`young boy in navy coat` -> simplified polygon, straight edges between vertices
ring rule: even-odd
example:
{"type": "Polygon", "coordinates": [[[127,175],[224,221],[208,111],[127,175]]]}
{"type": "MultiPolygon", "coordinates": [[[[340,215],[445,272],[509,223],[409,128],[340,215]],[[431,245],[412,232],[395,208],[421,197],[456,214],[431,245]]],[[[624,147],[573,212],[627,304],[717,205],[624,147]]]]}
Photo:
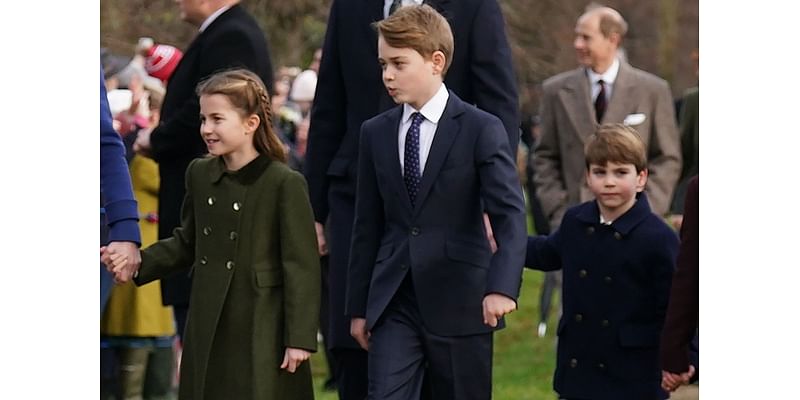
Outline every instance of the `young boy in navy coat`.
{"type": "Polygon", "coordinates": [[[433,399],[487,399],[491,398],[492,332],[502,327],[502,316],[516,309],[524,260],[526,233],[524,203],[506,132],[499,118],[466,104],[444,86],[443,78],[453,54],[453,37],[447,21],[428,5],[404,7],[375,25],[379,32],[378,51],[385,87],[398,106],[363,123],[361,130],[355,221],[350,255],[346,311],[351,318],[351,334],[368,353],[368,399],[419,399],[424,373],[427,377],[433,399]],[[493,254],[483,226],[483,212],[488,213],[498,250],[493,254]]]}
{"type": "Polygon", "coordinates": [[[659,339],[666,312],[670,287],[678,248],[677,235],[651,210],[643,190],[647,181],[646,150],[640,136],[632,128],[619,124],[601,125],[585,146],[587,185],[597,199],[569,209],[564,216],[558,231],[548,236],[528,237],[526,266],[545,271],[563,269],[563,312],[557,331],[559,337],[554,387],[562,399],[634,399],[641,400],[664,399],[669,396],[660,387],[659,339]]]}

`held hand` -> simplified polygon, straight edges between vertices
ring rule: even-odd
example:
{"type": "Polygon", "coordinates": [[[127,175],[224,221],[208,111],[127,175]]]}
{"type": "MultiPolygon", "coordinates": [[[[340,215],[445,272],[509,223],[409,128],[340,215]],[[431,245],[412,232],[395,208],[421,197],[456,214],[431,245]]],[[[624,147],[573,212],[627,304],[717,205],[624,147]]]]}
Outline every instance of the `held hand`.
{"type": "Polygon", "coordinates": [[[662,381],[661,385],[664,390],[672,392],[682,385],[688,384],[695,372],[695,367],[691,364],[688,371],[678,374],[662,370],[662,381]]]}
{"type": "Polygon", "coordinates": [[[315,227],[318,245],[318,252],[320,256],[324,256],[328,254],[327,244],[324,232],[324,225],[318,222],[315,222],[315,227]]]}
{"type": "Polygon", "coordinates": [[[366,318],[351,318],[351,324],[350,333],[352,337],[356,340],[363,349],[368,351],[369,345],[369,340],[370,334],[366,328],[366,318]]]}
{"type": "Polygon", "coordinates": [[[493,293],[485,296],[483,300],[483,323],[491,327],[496,327],[499,319],[505,315],[514,311],[517,307],[516,302],[512,299],[504,295],[493,293]]]}
{"type": "Polygon", "coordinates": [[[287,347],[285,353],[283,361],[280,367],[282,369],[286,369],[290,373],[294,373],[301,363],[306,360],[310,357],[310,352],[302,349],[287,347]]]}
{"type": "Polygon", "coordinates": [[[493,230],[487,213],[484,213],[483,216],[484,220],[484,224],[487,238],[489,242],[492,254],[496,253],[498,248],[495,240],[493,234],[493,230]]]}
{"type": "Polygon", "coordinates": [[[106,249],[112,262],[112,266],[106,263],[107,268],[111,268],[115,274],[115,279],[120,283],[124,283],[129,281],[135,272],[139,269],[141,262],[141,257],[138,246],[134,242],[116,241],[110,243],[106,249]],[[114,257],[116,255],[119,257],[114,257]]]}

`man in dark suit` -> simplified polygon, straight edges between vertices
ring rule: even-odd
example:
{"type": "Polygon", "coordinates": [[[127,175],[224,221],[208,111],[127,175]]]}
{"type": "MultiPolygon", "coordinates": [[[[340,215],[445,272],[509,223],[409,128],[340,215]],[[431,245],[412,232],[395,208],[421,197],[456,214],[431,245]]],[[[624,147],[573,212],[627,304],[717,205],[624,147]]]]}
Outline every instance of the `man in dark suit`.
{"type": "Polygon", "coordinates": [[[677,263],[677,269],[673,278],[666,318],[661,338],[662,388],[672,391],[682,384],[689,383],[695,371],[695,367],[690,360],[690,345],[697,331],[699,316],[699,220],[698,216],[699,202],[699,177],[697,175],[689,181],[684,206],[684,216],[681,228],[681,240],[677,263]]]}
{"type": "MultiPolygon", "coordinates": [[[[323,224],[329,230],[330,328],[329,344],[341,366],[337,380],[341,400],[363,399],[366,394],[366,354],[349,335],[349,318],[344,317],[345,283],[354,214],[359,133],[362,122],[395,105],[381,82],[381,70],[377,60],[377,34],[369,24],[384,18],[401,1],[383,0],[334,0],[331,8],[320,68],[316,95],[312,109],[305,172],[315,216],[321,249],[325,247],[323,224]]],[[[501,120],[515,155],[519,134],[518,99],[509,46],[504,29],[503,16],[496,0],[431,0],[426,2],[447,18],[452,29],[457,50],[445,80],[446,85],[463,100],[495,115],[501,120]]]]}
{"type": "MultiPolygon", "coordinates": [[[[139,133],[149,136],[150,152],[154,160],[158,162],[161,182],[159,197],[159,238],[170,237],[174,228],[180,224],[180,211],[185,192],[185,171],[190,161],[206,153],[206,147],[200,135],[199,101],[194,89],[200,81],[218,71],[238,67],[246,68],[258,74],[271,92],[273,77],[267,42],[255,19],[240,6],[238,0],[179,0],[180,15],[183,20],[197,27],[199,32],[187,50],[169,80],[161,112],[161,123],[150,132],[139,133]]],[[[190,292],[190,277],[183,275],[162,280],[162,299],[165,305],[173,305],[180,335],[183,331],[190,292]]],[[[147,151],[148,140],[141,141],[147,151]]]]}

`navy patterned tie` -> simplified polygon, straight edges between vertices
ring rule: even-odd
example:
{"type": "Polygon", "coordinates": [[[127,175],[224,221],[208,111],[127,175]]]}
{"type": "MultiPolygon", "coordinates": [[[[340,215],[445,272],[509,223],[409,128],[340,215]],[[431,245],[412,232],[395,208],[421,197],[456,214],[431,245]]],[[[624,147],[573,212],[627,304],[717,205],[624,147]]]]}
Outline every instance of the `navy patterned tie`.
{"type": "Polygon", "coordinates": [[[600,90],[595,101],[594,105],[596,113],[596,120],[600,124],[603,117],[607,107],[607,103],[605,87],[605,83],[602,79],[598,81],[599,87],[600,85],[600,90]]]}
{"type": "Polygon", "coordinates": [[[412,206],[414,206],[415,200],[419,187],[421,178],[420,161],[419,157],[420,149],[420,127],[424,117],[418,112],[412,113],[412,123],[406,134],[404,150],[404,180],[410,199],[412,206]]]}

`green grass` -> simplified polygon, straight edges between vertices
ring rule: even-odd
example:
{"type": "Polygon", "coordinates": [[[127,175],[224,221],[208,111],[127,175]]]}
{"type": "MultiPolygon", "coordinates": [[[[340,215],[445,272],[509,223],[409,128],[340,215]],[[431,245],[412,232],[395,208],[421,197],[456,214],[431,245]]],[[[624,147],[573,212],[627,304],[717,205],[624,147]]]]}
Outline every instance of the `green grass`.
{"type": "MultiPolygon", "coordinates": [[[[543,338],[536,337],[536,327],[538,320],[539,291],[544,274],[538,271],[525,270],[520,298],[519,309],[507,317],[507,327],[495,334],[494,343],[493,384],[493,400],[548,400],[557,398],[552,389],[552,376],[555,365],[555,328],[557,324],[557,317],[554,304],[549,318],[547,335],[543,338]]],[[[316,400],[339,400],[335,392],[323,392],[322,385],[327,376],[327,365],[324,358],[324,352],[319,351],[310,358],[314,378],[315,396],[316,400]]]]}

